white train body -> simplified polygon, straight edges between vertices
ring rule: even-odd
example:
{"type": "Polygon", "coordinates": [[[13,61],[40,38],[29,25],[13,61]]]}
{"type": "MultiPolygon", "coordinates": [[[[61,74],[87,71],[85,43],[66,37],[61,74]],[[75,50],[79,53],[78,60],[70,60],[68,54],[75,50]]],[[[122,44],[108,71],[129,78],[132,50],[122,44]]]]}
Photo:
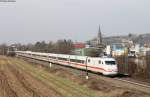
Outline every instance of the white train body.
{"type": "Polygon", "coordinates": [[[117,63],[116,65],[116,60],[114,58],[102,57],[95,57],[81,56],[73,55],[59,54],[47,53],[43,53],[27,51],[16,51],[16,55],[18,56],[22,56],[26,57],[40,60],[45,61],[49,61],[47,62],[58,64],[72,67],[80,69],[91,70],[89,71],[99,72],[105,75],[116,75],[118,72],[117,63]]]}

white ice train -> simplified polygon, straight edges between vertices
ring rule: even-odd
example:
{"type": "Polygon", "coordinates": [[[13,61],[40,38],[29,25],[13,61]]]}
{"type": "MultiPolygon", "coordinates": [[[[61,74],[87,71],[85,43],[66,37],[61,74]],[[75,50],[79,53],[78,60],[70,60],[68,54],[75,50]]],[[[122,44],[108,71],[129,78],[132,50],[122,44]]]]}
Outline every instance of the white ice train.
{"type": "Polygon", "coordinates": [[[104,75],[116,75],[118,72],[117,63],[116,65],[116,60],[114,58],[104,57],[91,57],[85,56],[71,55],[61,54],[47,53],[43,53],[27,51],[16,51],[16,55],[19,56],[20,56],[36,59],[51,62],[49,63],[54,63],[58,64],[72,67],[81,69],[85,69],[95,72],[99,72],[103,74],[104,75]]]}

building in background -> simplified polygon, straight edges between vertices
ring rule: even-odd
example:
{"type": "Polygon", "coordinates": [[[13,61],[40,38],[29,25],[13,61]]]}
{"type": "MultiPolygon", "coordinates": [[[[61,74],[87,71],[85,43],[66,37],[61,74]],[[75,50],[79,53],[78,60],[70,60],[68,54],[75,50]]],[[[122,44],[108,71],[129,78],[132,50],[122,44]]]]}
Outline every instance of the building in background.
{"type": "Polygon", "coordinates": [[[111,52],[113,53],[111,53],[113,57],[124,55],[127,53],[127,50],[122,43],[113,43],[111,46],[111,52]]]}
{"type": "Polygon", "coordinates": [[[87,48],[82,48],[76,49],[72,51],[73,53],[73,54],[82,56],[86,56],[97,57],[99,56],[99,49],[91,47],[87,48]]]}
{"type": "Polygon", "coordinates": [[[145,56],[150,52],[150,48],[148,47],[141,47],[140,50],[140,56],[145,56]]]}
{"type": "Polygon", "coordinates": [[[77,42],[73,44],[75,49],[79,49],[84,48],[86,47],[85,43],[79,42],[77,42]]]}
{"type": "Polygon", "coordinates": [[[74,43],[74,51],[73,49],[72,54],[76,55],[85,56],[95,56],[93,57],[99,56],[99,49],[98,49],[94,47],[90,47],[90,45],[86,45],[86,44],[79,42],[81,43],[77,42],[79,43],[74,43]]]}
{"type": "Polygon", "coordinates": [[[111,49],[111,46],[109,45],[107,45],[104,51],[105,55],[110,56],[111,56],[111,51],[112,53],[111,49]]]}

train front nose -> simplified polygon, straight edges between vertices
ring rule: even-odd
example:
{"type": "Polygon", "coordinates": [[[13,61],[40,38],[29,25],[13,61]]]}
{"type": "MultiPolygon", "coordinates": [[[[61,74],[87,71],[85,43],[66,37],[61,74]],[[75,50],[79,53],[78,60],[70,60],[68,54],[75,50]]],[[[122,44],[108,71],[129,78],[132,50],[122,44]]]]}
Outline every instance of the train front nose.
{"type": "Polygon", "coordinates": [[[105,75],[113,75],[111,76],[116,75],[118,74],[118,68],[115,66],[110,66],[112,67],[108,67],[106,73],[105,71],[105,75]]]}

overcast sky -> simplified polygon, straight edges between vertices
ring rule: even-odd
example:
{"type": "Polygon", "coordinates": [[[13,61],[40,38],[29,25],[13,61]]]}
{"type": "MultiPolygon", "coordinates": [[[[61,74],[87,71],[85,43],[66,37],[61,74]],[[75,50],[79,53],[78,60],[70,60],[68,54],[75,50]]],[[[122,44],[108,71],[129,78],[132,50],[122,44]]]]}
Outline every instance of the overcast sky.
{"type": "Polygon", "coordinates": [[[118,35],[132,33],[150,33],[150,0],[15,0],[17,1],[12,3],[10,2],[8,3],[0,2],[0,43],[12,43],[17,42],[26,43],[30,43],[43,40],[47,41],[51,40],[55,41],[59,39],[71,39],[75,41],[85,41],[91,39],[97,35],[99,23],[101,26],[101,30],[104,36],[118,35]]]}

